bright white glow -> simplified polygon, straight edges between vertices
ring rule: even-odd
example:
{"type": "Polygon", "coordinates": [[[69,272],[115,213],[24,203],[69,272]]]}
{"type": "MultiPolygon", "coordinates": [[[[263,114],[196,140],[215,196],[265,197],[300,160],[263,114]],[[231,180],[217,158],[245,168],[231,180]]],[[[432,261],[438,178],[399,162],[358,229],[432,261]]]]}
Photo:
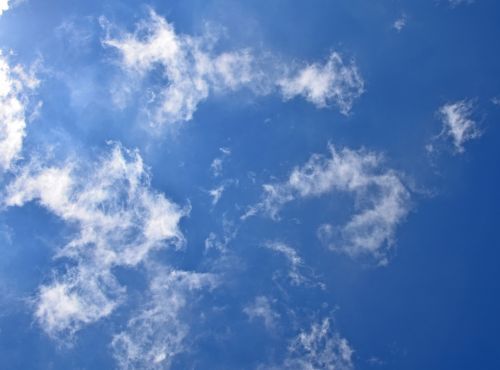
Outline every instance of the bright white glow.
{"type": "Polygon", "coordinates": [[[9,9],[9,0],[0,0],[0,15],[2,15],[2,13],[9,9]]]}

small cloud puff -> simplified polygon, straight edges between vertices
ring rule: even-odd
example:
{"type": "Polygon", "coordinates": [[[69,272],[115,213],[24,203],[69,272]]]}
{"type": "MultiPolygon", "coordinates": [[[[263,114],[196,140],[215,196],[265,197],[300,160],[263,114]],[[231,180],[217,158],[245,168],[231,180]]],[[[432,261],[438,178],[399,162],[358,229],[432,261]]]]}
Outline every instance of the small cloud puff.
{"type": "Polygon", "coordinates": [[[281,79],[278,83],[284,96],[287,100],[297,96],[302,96],[308,101],[321,108],[334,104],[338,107],[341,113],[348,114],[352,107],[354,100],[360,96],[364,91],[364,82],[360,75],[356,66],[353,62],[346,64],[338,53],[332,52],[324,65],[316,63],[310,64],[294,72],[291,76],[281,79]]]}
{"type": "Polygon", "coordinates": [[[272,301],[268,298],[264,296],[259,296],[255,298],[254,302],[244,307],[243,312],[247,315],[250,320],[261,319],[268,330],[274,329],[276,325],[276,320],[280,319],[280,315],[273,310],[272,305],[272,301]]]}
{"type": "Polygon", "coordinates": [[[455,148],[458,153],[462,153],[465,151],[464,146],[465,143],[482,135],[482,131],[478,127],[477,123],[471,118],[474,106],[472,100],[464,100],[453,103],[449,103],[444,105],[438,110],[441,117],[443,128],[441,135],[445,135],[451,138],[455,148]]]}
{"type": "Polygon", "coordinates": [[[399,32],[405,27],[406,27],[408,19],[406,15],[404,14],[396,20],[393,24],[393,28],[399,32]]]}
{"type": "Polygon", "coordinates": [[[223,166],[225,159],[231,155],[231,150],[228,148],[222,147],[218,149],[221,153],[221,155],[216,158],[211,162],[210,169],[214,177],[218,177],[222,174],[223,166]]]}

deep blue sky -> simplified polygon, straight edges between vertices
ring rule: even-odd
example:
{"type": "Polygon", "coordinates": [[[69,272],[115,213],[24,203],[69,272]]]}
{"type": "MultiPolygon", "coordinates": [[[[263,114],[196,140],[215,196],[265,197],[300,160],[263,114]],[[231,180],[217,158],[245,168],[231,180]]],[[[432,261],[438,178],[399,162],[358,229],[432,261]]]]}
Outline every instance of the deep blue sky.
{"type": "MultiPolygon", "coordinates": [[[[28,0],[12,5],[0,17],[0,48],[12,71],[19,64],[40,81],[35,89],[14,92],[25,107],[26,134],[22,149],[1,175],[0,254],[0,369],[100,369],[123,368],[226,369],[310,368],[357,369],[499,369],[500,255],[499,219],[500,101],[500,3],[492,0],[458,1],[445,0],[405,1],[390,0],[238,1],[44,1],[28,0]],[[129,150],[137,150],[145,165],[141,182],[147,194],[160,194],[185,212],[175,227],[185,238],[176,250],[170,237],[163,238],[136,264],[114,262],[106,267],[123,291],[112,312],[56,330],[36,312],[44,304],[42,290],[60,282],[71,285],[71,269],[83,266],[94,272],[103,257],[88,257],[95,247],[90,240],[73,256],[56,257],[63,247],[94,223],[67,216],[83,188],[101,185],[107,174],[95,175],[118,146],[126,161],[134,162],[129,150]],[[150,10],[174,26],[176,35],[190,35],[210,57],[245,49],[253,56],[259,75],[233,89],[208,76],[209,93],[196,103],[190,119],[151,121],[162,95],[172,83],[168,61],[160,58],[146,65],[142,74],[127,67],[119,48],[105,44],[111,39],[120,42],[134,37],[137,43],[147,43],[151,28],[134,33],[138,22],[151,25],[150,10]],[[400,183],[408,197],[401,205],[403,212],[378,248],[388,260],[382,267],[377,253],[351,252],[347,235],[332,237],[339,249],[333,250],[318,237],[318,228],[326,222],[339,230],[359,213],[377,204],[393,188],[385,182],[388,176],[400,183]],[[307,65],[325,66],[333,52],[340,54],[343,66],[356,68],[364,84],[345,115],[331,96],[326,107],[313,103],[303,91],[288,99],[278,82],[298,75],[307,65]],[[380,157],[372,172],[363,168],[358,175],[367,176],[368,186],[338,185],[339,172],[324,193],[306,195],[287,183],[293,169],[300,171],[314,154],[324,162],[331,158],[329,146],[353,151],[361,159],[373,152],[380,157]],[[208,274],[216,281],[190,290],[180,283],[160,284],[159,317],[170,315],[177,298],[185,303],[166,321],[152,322],[156,331],[127,362],[111,343],[154,299],[153,281],[166,277],[170,271],[208,274]],[[68,207],[43,203],[48,190],[21,180],[28,173],[37,185],[44,181],[35,175],[45,168],[74,166],[76,185],[68,207]],[[456,123],[470,122],[480,135],[466,137],[458,151],[440,109],[468,105],[456,123]],[[310,333],[327,318],[331,330],[309,349],[291,350],[300,333],[310,333]],[[172,358],[154,363],[143,354],[160,342],[172,358]],[[283,203],[262,190],[270,183],[291,198],[283,203]],[[275,246],[284,244],[302,260],[296,267],[275,246]],[[353,350],[349,361],[338,360],[341,339],[353,350]],[[126,87],[130,94],[122,106],[113,101],[113,93],[126,87]],[[9,195],[33,192],[22,204],[9,204],[9,195]],[[224,186],[220,200],[213,205],[209,191],[224,186]],[[270,199],[277,204],[277,217],[263,204],[270,199]],[[208,47],[207,31],[218,36],[213,48],[208,47]],[[253,84],[260,77],[268,90],[257,91],[253,84]],[[297,271],[304,280],[296,285],[288,276],[297,271]],[[163,339],[182,330],[179,342],[163,339]],[[207,248],[211,237],[225,245],[207,248]],[[405,22],[399,31],[393,25],[399,18],[405,22]],[[220,159],[220,173],[214,170],[215,159],[220,159]],[[242,217],[251,208],[256,215],[242,217]]],[[[111,214],[124,209],[139,217],[127,230],[111,226],[104,238],[107,248],[121,252],[144,234],[143,209],[120,192],[129,183],[119,180],[111,186],[117,196],[95,208],[111,214]]],[[[74,296],[88,298],[84,279],[70,290],[74,296]]],[[[56,299],[49,308],[60,321],[77,313],[61,313],[56,299]]],[[[188,61],[181,82],[191,79],[193,65],[188,61]]],[[[110,298],[119,291],[101,282],[110,298]]],[[[0,113],[6,111],[6,101],[0,99],[0,113]]],[[[373,236],[371,227],[358,231],[373,236]]],[[[385,217],[389,211],[384,208],[376,217],[385,217]]]]}

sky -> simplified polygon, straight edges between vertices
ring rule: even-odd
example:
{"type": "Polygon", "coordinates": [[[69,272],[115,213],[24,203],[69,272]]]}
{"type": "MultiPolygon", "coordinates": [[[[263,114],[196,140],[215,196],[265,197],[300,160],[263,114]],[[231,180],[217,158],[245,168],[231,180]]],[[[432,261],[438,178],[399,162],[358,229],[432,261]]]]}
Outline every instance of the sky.
{"type": "Polygon", "coordinates": [[[0,0],[0,369],[342,369],[499,369],[498,332],[500,328],[499,212],[500,106],[500,3],[493,0],[316,0],[307,2],[275,0],[235,1],[224,0],[132,1],[0,0]]]}

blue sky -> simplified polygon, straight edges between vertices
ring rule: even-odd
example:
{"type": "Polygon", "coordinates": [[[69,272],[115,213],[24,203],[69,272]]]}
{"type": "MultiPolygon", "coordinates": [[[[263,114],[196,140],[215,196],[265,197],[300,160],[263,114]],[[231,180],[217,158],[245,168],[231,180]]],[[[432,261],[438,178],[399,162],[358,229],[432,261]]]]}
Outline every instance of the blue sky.
{"type": "Polygon", "coordinates": [[[498,259],[500,100],[499,4],[492,0],[346,0],[302,2],[272,1],[68,1],[0,0],[0,369],[498,369],[499,287],[498,259]]]}

